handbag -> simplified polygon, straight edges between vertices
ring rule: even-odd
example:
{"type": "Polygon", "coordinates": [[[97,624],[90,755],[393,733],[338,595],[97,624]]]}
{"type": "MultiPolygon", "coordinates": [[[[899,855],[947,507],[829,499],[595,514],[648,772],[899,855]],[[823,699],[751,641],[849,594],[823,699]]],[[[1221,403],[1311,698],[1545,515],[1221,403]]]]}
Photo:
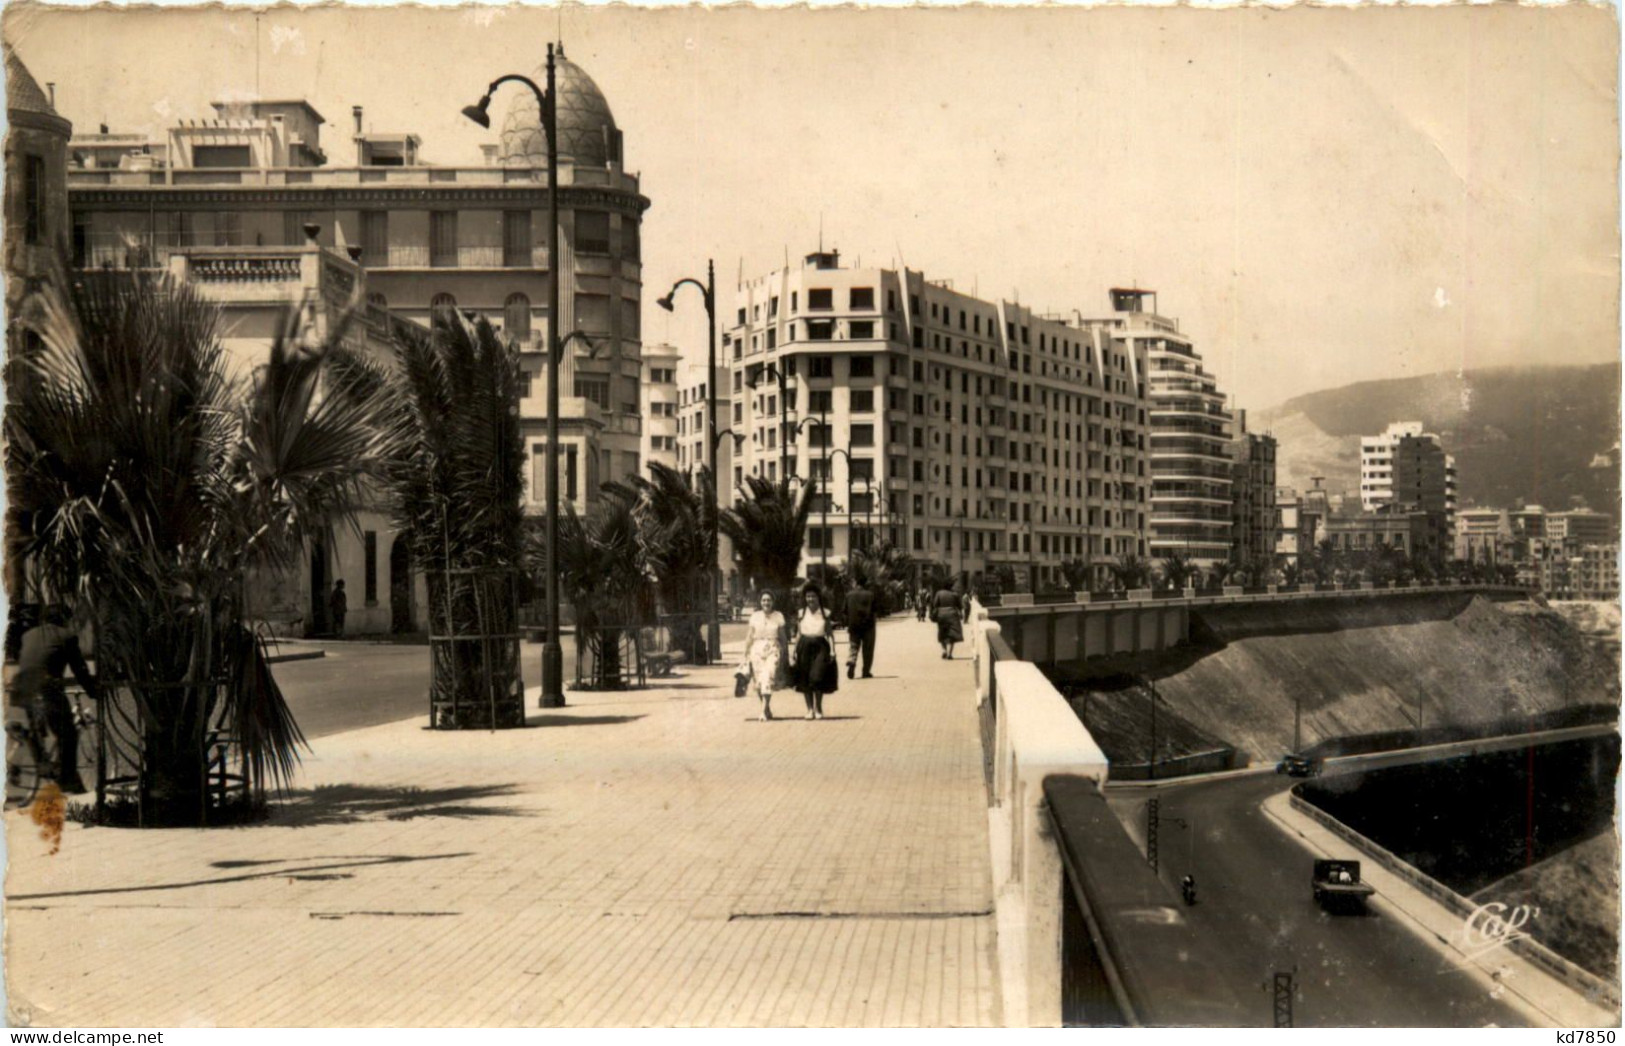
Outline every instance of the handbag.
{"type": "Polygon", "coordinates": [[[734,697],[742,698],[746,695],[751,677],[751,671],[748,665],[742,665],[736,670],[735,677],[736,683],[734,697]]]}
{"type": "Polygon", "coordinates": [[[818,687],[820,693],[827,694],[837,692],[839,684],[839,664],[833,640],[829,640],[829,653],[823,662],[818,687]]]}

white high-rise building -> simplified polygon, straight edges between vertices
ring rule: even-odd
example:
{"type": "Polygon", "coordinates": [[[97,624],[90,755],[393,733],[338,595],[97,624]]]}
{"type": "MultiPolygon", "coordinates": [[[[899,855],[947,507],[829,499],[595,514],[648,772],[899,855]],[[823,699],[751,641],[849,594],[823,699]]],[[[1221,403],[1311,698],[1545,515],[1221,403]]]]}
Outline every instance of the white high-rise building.
{"type": "Polygon", "coordinates": [[[837,253],[819,251],[794,265],[742,284],[721,348],[729,370],[727,421],[741,438],[733,466],[736,482],[749,474],[776,481],[788,475],[818,483],[820,497],[809,525],[804,563],[838,565],[875,535],[885,536],[916,558],[972,575],[1008,569],[1028,585],[1059,580],[1062,563],[1086,562],[1103,585],[1118,556],[1145,555],[1150,489],[1143,342],[1124,342],[1112,325],[1039,314],[1015,302],[984,300],[908,269],[842,268],[837,253]]]}
{"type": "MultiPolygon", "coordinates": [[[[1379,436],[1361,437],[1361,474],[1360,491],[1362,507],[1365,511],[1375,511],[1395,500],[1396,481],[1402,441],[1408,438],[1430,442],[1443,451],[1443,443],[1437,435],[1425,432],[1422,421],[1394,422],[1379,436]]],[[[1446,452],[1443,459],[1443,503],[1449,530],[1453,540],[1457,499],[1457,479],[1455,459],[1446,452]]]]}

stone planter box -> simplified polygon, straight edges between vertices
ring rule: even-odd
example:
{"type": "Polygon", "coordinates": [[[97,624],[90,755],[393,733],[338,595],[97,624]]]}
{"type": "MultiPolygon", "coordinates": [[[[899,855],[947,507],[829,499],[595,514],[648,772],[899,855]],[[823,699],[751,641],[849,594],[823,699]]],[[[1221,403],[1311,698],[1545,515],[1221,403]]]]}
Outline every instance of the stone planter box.
{"type": "Polygon", "coordinates": [[[1081,604],[1089,604],[1092,600],[1092,596],[1090,592],[1086,591],[1081,591],[1073,593],[1074,602],[1081,604]]]}
{"type": "Polygon", "coordinates": [[[1244,590],[1243,586],[1225,585],[1222,589],[1223,596],[1238,596],[1244,594],[1244,590]]]}
{"type": "Polygon", "coordinates": [[[1127,591],[1127,598],[1131,601],[1136,601],[1151,600],[1153,597],[1153,591],[1148,588],[1143,589],[1136,589],[1127,591]]]}

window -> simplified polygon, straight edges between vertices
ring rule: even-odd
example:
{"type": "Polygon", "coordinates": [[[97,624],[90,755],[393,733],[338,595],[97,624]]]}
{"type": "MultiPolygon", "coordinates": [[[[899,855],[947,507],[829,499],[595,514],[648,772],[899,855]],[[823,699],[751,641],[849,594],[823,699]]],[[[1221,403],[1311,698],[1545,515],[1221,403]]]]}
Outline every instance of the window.
{"type": "Polygon", "coordinates": [[[243,242],[241,212],[220,212],[215,215],[215,234],[214,241],[216,246],[240,246],[243,242]]]}
{"type": "Polygon", "coordinates": [[[431,213],[430,237],[431,241],[431,267],[455,267],[457,263],[457,213],[453,211],[436,211],[431,213]]]}
{"type": "Polygon", "coordinates": [[[809,413],[819,414],[829,412],[832,408],[832,390],[810,390],[809,401],[809,413]]]}
{"type": "MultiPolygon", "coordinates": [[[[834,546],[832,538],[833,528],[818,526],[809,526],[807,530],[808,542],[808,548],[814,551],[832,551],[834,546]]],[[[827,499],[828,495],[822,495],[827,499]]]]}
{"type": "Polygon", "coordinates": [[[849,290],[849,308],[854,311],[862,310],[866,311],[874,309],[874,289],[866,287],[861,288],[855,287],[849,290]]]}
{"type": "Polygon", "coordinates": [[[177,247],[193,246],[191,214],[182,210],[168,214],[167,231],[168,241],[170,245],[177,247]]]}
{"type": "Polygon", "coordinates": [[[850,411],[856,413],[872,413],[874,409],[874,391],[867,389],[859,390],[855,389],[850,391],[849,397],[850,411]]]}
{"type": "Polygon", "coordinates": [[[849,339],[854,340],[872,340],[875,335],[875,323],[871,321],[852,321],[849,325],[849,339]]]}
{"type": "Polygon", "coordinates": [[[820,289],[808,289],[808,305],[809,311],[830,311],[833,307],[833,291],[827,287],[820,289]]]}
{"type": "Polygon", "coordinates": [[[597,404],[601,408],[606,410],[610,409],[610,386],[606,377],[591,377],[578,375],[575,379],[574,392],[575,397],[586,399],[597,404]]]}
{"type": "Polygon", "coordinates": [[[809,378],[833,378],[833,359],[830,355],[809,357],[809,378]]]}
{"type": "Polygon", "coordinates": [[[531,267],[532,263],[531,212],[524,210],[503,212],[503,266],[508,267],[531,267]]]}
{"type": "MultiPolygon", "coordinates": [[[[578,448],[573,445],[567,445],[560,448],[560,464],[563,471],[561,497],[573,500],[577,498],[578,478],[578,448]]],[[[532,502],[541,502],[545,500],[546,469],[546,446],[538,443],[533,449],[532,485],[530,495],[532,502]]]]}
{"type": "Polygon", "coordinates": [[[640,261],[640,227],[637,220],[629,218],[623,216],[621,227],[621,256],[624,261],[636,262],[640,261]]]}
{"type": "Polygon", "coordinates": [[[584,210],[578,210],[575,215],[575,249],[577,254],[586,255],[610,255],[610,217],[608,212],[584,210]]]}
{"type": "Polygon", "coordinates": [[[849,468],[851,477],[855,480],[861,479],[871,482],[874,478],[874,463],[872,459],[864,458],[856,458],[851,460],[849,468]]]}
{"type": "Polygon", "coordinates": [[[875,372],[874,367],[874,357],[869,355],[850,356],[849,367],[850,377],[873,377],[875,372]]]}
{"type": "Polygon", "coordinates": [[[389,216],[387,211],[362,211],[360,217],[363,254],[363,263],[370,267],[388,266],[389,251],[388,220],[389,216]]]}
{"type": "Polygon", "coordinates": [[[253,166],[250,145],[195,145],[192,151],[192,166],[196,168],[245,168],[253,166]]]}
{"type": "Polygon", "coordinates": [[[815,341],[827,341],[832,340],[834,328],[834,321],[808,321],[807,328],[808,340],[815,341]]]}
{"type": "Polygon", "coordinates": [[[514,293],[507,297],[504,308],[504,332],[512,341],[525,342],[530,339],[531,329],[530,300],[522,293],[514,293]]]}
{"type": "Polygon", "coordinates": [[[454,317],[457,307],[456,299],[449,293],[442,292],[434,295],[430,302],[431,318],[442,315],[449,319],[454,317]]]}
{"type": "MultiPolygon", "coordinates": [[[[870,424],[857,424],[850,427],[850,445],[856,447],[872,447],[874,443],[874,426],[870,424]]],[[[853,461],[854,469],[857,463],[853,461]]]]}
{"type": "Polygon", "coordinates": [[[364,540],[364,603],[369,606],[376,605],[377,601],[378,574],[377,563],[378,547],[376,531],[366,531],[363,536],[364,540]]]}

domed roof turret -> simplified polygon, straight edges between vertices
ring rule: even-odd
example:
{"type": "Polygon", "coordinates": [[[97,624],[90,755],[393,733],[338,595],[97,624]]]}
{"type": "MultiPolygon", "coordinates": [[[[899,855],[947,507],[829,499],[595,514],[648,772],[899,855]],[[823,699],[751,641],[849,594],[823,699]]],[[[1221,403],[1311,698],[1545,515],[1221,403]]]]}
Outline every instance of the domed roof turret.
{"type": "MultiPolygon", "coordinates": [[[[580,67],[564,58],[561,47],[556,60],[555,77],[558,130],[557,152],[560,163],[602,167],[612,160],[619,161],[619,133],[608,103],[594,81],[580,67]]],[[[546,141],[536,97],[528,90],[518,90],[502,122],[500,160],[504,166],[546,167],[546,141]]],[[[531,79],[545,88],[546,69],[544,64],[531,74],[531,79]]]]}

